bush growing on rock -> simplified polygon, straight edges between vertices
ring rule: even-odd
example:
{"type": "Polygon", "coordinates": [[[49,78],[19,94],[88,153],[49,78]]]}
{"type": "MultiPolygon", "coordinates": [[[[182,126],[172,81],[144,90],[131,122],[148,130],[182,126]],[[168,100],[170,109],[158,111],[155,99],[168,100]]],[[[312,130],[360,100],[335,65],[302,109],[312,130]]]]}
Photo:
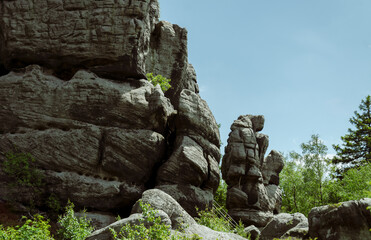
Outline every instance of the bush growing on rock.
{"type": "Polygon", "coordinates": [[[158,75],[154,76],[153,73],[147,73],[146,76],[149,82],[150,81],[155,87],[158,83],[159,84],[161,88],[164,93],[170,88],[171,88],[171,85],[169,84],[171,80],[166,78],[161,75],[158,75]]]}

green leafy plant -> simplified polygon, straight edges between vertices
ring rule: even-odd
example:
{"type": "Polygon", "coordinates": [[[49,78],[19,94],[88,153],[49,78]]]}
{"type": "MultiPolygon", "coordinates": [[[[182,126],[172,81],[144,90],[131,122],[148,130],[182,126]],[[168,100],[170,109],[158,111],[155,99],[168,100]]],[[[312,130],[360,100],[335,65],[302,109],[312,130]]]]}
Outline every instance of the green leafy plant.
{"type": "Polygon", "coordinates": [[[239,222],[237,226],[233,227],[233,225],[226,219],[222,217],[219,217],[215,209],[208,209],[199,211],[198,208],[197,210],[199,217],[196,217],[196,222],[199,224],[203,225],[212,229],[216,231],[226,232],[231,233],[235,233],[241,236],[246,238],[248,236],[247,235],[244,231],[245,227],[241,221],[239,222]]]}
{"type": "Polygon", "coordinates": [[[164,93],[170,88],[171,88],[170,81],[171,83],[171,80],[166,78],[161,75],[158,75],[154,76],[153,73],[147,73],[146,76],[149,82],[150,81],[155,87],[158,83],[159,84],[161,88],[164,93]]]}
{"type": "Polygon", "coordinates": [[[118,234],[114,229],[110,229],[111,232],[115,240],[132,239],[166,239],[170,237],[171,233],[170,226],[164,224],[159,216],[157,216],[157,211],[152,208],[149,204],[146,204],[141,201],[140,200],[139,204],[142,210],[143,218],[139,220],[139,224],[134,225],[132,224],[128,224],[122,227],[118,234]],[[146,224],[150,226],[146,227],[146,224]]]}
{"type": "Polygon", "coordinates": [[[3,166],[3,170],[6,174],[14,179],[14,184],[21,186],[31,187],[36,188],[40,188],[43,184],[43,177],[39,170],[35,167],[35,160],[32,154],[19,152],[15,153],[11,151],[5,154],[5,159],[2,164],[3,166]]]}
{"type": "Polygon", "coordinates": [[[58,230],[58,235],[64,240],[83,240],[88,236],[91,234],[94,229],[91,225],[90,220],[89,220],[85,217],[81,217],[79,218],[75,217],[74,212],[74,205],[72,202],[68,201],[68,203],[65,209],[65,213],[64,215],[59,217],[58,223],[60,224],[61,228],[62,229],[58,230]]]}
{"type": "MultiPolygon", "coordinates": [[[[5,158],[2,162],[1,166],[4,173],[12,180],[8,182],[9,189],[23,187],[27,188],[29,210],[33,211],[36,203],[42,199],[43,187],[44,187],[43,176],[40,170],[36,166],[35,162],[35,158],[29,153],[17,152],[10,151],[4,154],[5,158]]],[[[9,202],[15,202],[19,193],[15,191],[10,197],[9,202]]]]}
{"type": "Polygon", "coordinates": [[[52,240],[54,239],[49,230],[50,226],[49,224],[49,220],[44,220],[44,217],[40,215],[35,215],[32,219],[28,219],[24,217],[25,222],[22,226],[10,227],[5,228],[0,225],[0,239],[3,240],[52,240]]]}

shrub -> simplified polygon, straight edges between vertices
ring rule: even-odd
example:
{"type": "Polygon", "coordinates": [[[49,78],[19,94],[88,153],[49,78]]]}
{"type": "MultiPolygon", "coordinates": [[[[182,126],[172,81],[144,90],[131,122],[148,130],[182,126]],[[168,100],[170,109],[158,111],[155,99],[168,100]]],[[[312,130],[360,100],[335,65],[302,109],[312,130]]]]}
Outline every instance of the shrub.
{"type": "Polygon", "coordinates": [[[203,225],[212,229],[216,231],[226,232],[231,233],[235,233],[241,236],[246,238],[248,236],[247,235],[244,231],[245,226],[243,225],[241,221],[240,221],[238,225],[234,227],[233,226],[228,220],[222,217],[219,217],[215,210],[213,209],[210,210],[206,209],[207,210],[198,211],[199,218],[196,218],[197,223],[203,225]]]}
{"type": "Polygon", "coordinates": [[[158,83],[159,84],[161,88],[164,93],[170,88],[171,88],[171,85],[169,84],[171,80],[166,78],[161,75],[159,75],[153,76],[153,73],[147,73],[146,76],[149,82],[150,81],[155,87],[158,83]]]}
{"type": "Polygon", "coordinates": [[[159,239],[184,240],[197,240],[202,238],[195,234],[189,238],[187,236],[179,234],[172,234],[170,227],[162,222],[161,218],[157,215],[157,211],[148,204],[143,203],[140,199],[139,204],[142,210],[143,218],[139,220],[139,224],[131,225],[133,224],[128,224],[122,227],[118,234],[112,227],[110,230],[113,236],[114,240],[125,240],[140,239],[155,240],[159,239]]]}
{"type": "MultiPolygon", "coordinates": [[[[43,186],[44,188],[43,176],[39,169],[37,169],[34,158],[31,154],[27,153],[19,152],[14,152],[10,151],[4,154],[6,159],[2,163],[2,169],[5,174],[11,179],[8,183],[10,189],[15,188],[24,187],[28,188],[27,192],[29,195],[29,203],[30,211],[34,210],[35,206],[35,202],[40,200],[42,198],[43,186]]],[[[19,193],[15,192],[10,197],[9,201],[12,202],[16,200],[19,193]]]]}
{"type": "Polygon", "coordinates": [[[65,211],[66,211],[64,215],[59,217],[58,223],[60,224],[62,228],[58,231],[58,235],[62,237],[62,239],[67,240],[83,240],[88,236],[91,234],[94,229],[93,228],[90,224],[90,220],[86,219],[86,217],[84,217],[78,218],[74,216],[74,204],[69,201],[65,209],[65,211]]]}
{"type": "Polygon", "coordinates": [[[49,220],[44,220],[43,216],[39,215],[35,215],[32,219],[27,219],[26,217],[22,217],[27,221],[20,227],[19,226],[13,227],[9,227],[5,228],[0,225],[0,240],[21,240],[25,239],[30,240],[52,240],[54,239],[49,230],[50,226],[49,224],[49,220]]]}

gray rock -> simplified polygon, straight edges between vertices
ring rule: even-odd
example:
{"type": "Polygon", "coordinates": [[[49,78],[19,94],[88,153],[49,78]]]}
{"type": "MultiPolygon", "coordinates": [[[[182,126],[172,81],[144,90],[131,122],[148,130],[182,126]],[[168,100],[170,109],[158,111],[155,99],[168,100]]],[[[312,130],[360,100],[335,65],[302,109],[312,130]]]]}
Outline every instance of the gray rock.
{"type": "MultiPolygon", "coordinates": [[[[143,203],[149,204],[155,209],[164,211],[169,217],[171,221],[173,229],[180,229],[193,224],[196,224],[195,220],[185,211],[175,199],[168,194],[158,189],[149,189],[151,190],[146,190],[143,194],[141,199],[143,203]]],[[[140,213],[143,211],[140,208],[139,201],[133,206],[132,213],[140,213]]]]}
{"type": "MultiPolygon", "coordinates": [[[[142,214],[138,213],[135,214],[131,214],[128,218],[122,219],[111,224],[103,228],[97,230],[93,232],[90,236],[85,239],[88,240],[104,240],[113,239],[112,232],[111,234],[110,228],[116,231],[117,233],[120,232],[121,228],[126,225],[130,224],[131,225],[138,225],[144,222],[144,226],[148,227],[154,224],[150,222],[146,222],[142,214]]],[[[161,210],[157,210],[156,217],[160,217],[162,223],[171,227],[171,222],[167,214],[161,210]]]]}
{"type": "Polygon", "coordinates": [[[84,0],[78,1],[63,0],[49,1],[36,1],[28,0],[22,1],[4,0],[0,6],[1,49],[1,63],[9,70],[31,64],[38,64],[52,69],[59,75],[67,78],[78,69],[88,69],[98,74],[99,76],[120,79],[127,77],[143,77],[146,72],[145,65],[145,58],[149,50],[151,33],[154,29],[159,17],[159,8],[157,0],[150,0],[132,1],[128,0],[116,1],[111,0],[107,1],[84,0]]]}
{"type": "Polygon", "coordinates": [[[210,142],[218,147],[220,146],[220,136],[218,127],[214,117],[207,104],[199,95],[189,90],[184,89],[180,94],[178,108],[177,106],[178,115],[176,119],[177,135],[192,135],[201,136],[210,142]]]}
{"type": "Polygon", "coordinates": [[[119,83],[97,77],[93,74],[82,70],[76,73],[70,81],[66,82],[45,73],[39,66],[34,65],[26,68],[25,73],[16,73],[12,72],[0,78],[1,83],[0,90],[1,100],[0,115],[3,119],[0,123],[0,132],[21,132],[26,128],[42,130],[50,128],[68,129],[79,128],[86,123],[101,126],[117,127],[127,129],[147,129],[163,133],[169,117],[175,113],[170,101],[163,94],[159,87],[153,87],[147,80],[140,80],[136,86],[127,83],[119,83]]]}
{"type": "Polygon", "coordinates": [[[371,212],[366,208],[371,206],[371,198],[366,198],[358,201],[351,201],[343,202],[339,204],[316,207],[311,210],[308,217],[309,223],[309,235],[313,238],[317,237],[324,240],[340,240],[363,239],[371,239],[371,233],[369,230],[371,227],[371,212]]]}
{"type": "Polygon", "coordinates": [[[196,78],[196,74],[193,66],[188,63],[187,44],[187,30],[176,25],[163,21],[157,23],[153,32],[152,31],[149,54],[146,59],[146,68],[147,72],[152,72],[156,74],[160,74],[171,79],[171,88],[166,92],[166,96],[170,98],[174,106],[178,106],[179,94],[183,89],[187,89],[195,93],[199,92],[196,78]]]}
{"type": "Polygon", "coordinates": [[[258,240],[260,235],[260,230],[256,227],[253,225],[251,225],[249,226],[244,229],[245,234],[246,232],[248,237],[249,235],[250,237],[250,239],[253,240],[258,240]]]}
{"type": "Polygon", "coordinates": [[[284,213],[280,213],[282,214],[275,215],[271,221],[262,229],[260,239],[265,240],[270,240],[274,238],[279,238],[285,235],[292,236],[290,235],[295,233],[293,232],[295,231],[287,232],[294,228],[298,226],[300,227],[298,228],[308,228],[308,220],[304,215],[300,213],[290,214],[284,213]]]}
{"type": "Polygon", "coordinates": [[[263,165],[263,172],[262,170],[264,184],[270,184],[279,185],[279,174],[283,168],[284,164],[284,159],[283,157],[278,151],[272,150],[269,154],[265,159],[263,165]]]}
{"type": "Polygon", "coordinates": [[[109,212],[101,212],[96,211],[92,212],[75,212],[74,215],[78,218],[85,218],[91,221],[91,225],[95,228],[93,229],[100,229],[109,225],[115,222],[116,222],[116,216],[109,212]]]}
{"type": "Polygon", "coordinates": [[[69,199],[77,206],[84,206],[99,210],[100,211],[111,211],[117,209],[124,209],[132,206],[145,190],[144,186],[137,186],[132,184],[132,182],[122,182],[111,180],[112,181],[100,179],[99,177],[85,176],[72,172],[56,172],[48,170],[43,172],[44,179],[47,184],[46,188],[48,193],[53,193],[63,202],[69,199]]]}
{"type": "Polygon", "coordinates": [[[281,191],[278,186],[279,180],[279,174],[283,167],[283,158],[279,152],[273,150],[265,159],[264,155],[267,149],[269,142],[268,136],[256,132],[262,130],[264,123],[264,116],[244,115],[235,120],[231,127],[231,132],[228,139],[228,144],[225,148],[225,154],[222,161],[222,176],[228,185],[227,200],[227,208],[231,216],[237,221],[242,220],[245,225],[254,225],[258,227],[264,227],[271,219],[274,213],[279,213],[282,200],[282,196],[281,191]]]}
{"type": "Polygon", "coordinates": [[[223,240],[242,240],[246,239],[236,234],[232,233],[221,232],[215,231],[205,226],[197,224],[193,224],[184,230],[186,236],[190,237],[194,234],[198,235],[200,237],[204,240],[216,240],[214,239],[223,240]]]}

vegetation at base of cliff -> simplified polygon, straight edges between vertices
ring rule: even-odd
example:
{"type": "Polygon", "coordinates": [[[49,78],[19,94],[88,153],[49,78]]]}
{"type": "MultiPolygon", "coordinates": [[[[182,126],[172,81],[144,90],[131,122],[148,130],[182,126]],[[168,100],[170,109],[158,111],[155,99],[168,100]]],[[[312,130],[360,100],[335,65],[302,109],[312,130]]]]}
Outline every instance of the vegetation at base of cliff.
{"type": "Polygon", "coordinates": [[[323,205],[333,205],[339,202],[354,200],[358,200],[365,197],[370,197],[371,185],[367,184],[371,181],[371,97],[367,96],[361,103],[359,107],[360,112],[354,111],[355,116],[350,119],[350,123],[355,126],[355,130],[348,129],[348,134],[341,138],[343,142],[343,146],[335,145],[333,146],[338,155],[333,158],[328,158],[327,149],[323,142],[319,139],[319,135],[312,135],[310,140],[306,143],[301,144],[302,153],[291,152],[285,160],[285,166],[280,175],[280,186],[283,190],[282,205],[282,210],[289,213],[300,212],[307,215],[312,208],[323,205]]]}
{"type": "Polygon", "coordinates": [[[79,218],[75,217],[73,209],[74,205],[70,201],[66,207],[66,211],[64,215],[59,217],[58,224],[59,222],[60,228],[58,234],[56,238],[51,234],[49,220],[40,215],[36,214],[29,219],[25,217],[21,218],[25,221],[21,226],[9,227],[4,227],[0,224],[0,240],[21,240],[25,239],[30,240],[52,240],[56,239],[61,240],[83,240],[93,231],[93,227],[90,226],[90,221],[83,217],[79,218]]]}
{"type": "Polygon", "coordinates": [[[171,83],[171,80],[166,78],[161,75],[158,75],[154,76],[153,73],[147,73],[146,76],[148,80],[149,81],[155,86],[159,84],[164,94],[170,87],[171,89],[170,81],[171,83]]]}
{"type": "Polygon", "coordinates": [[[139,204],[142,210],[143,219],[139,219],[139,224],[128,224],[124,225],[118,233],[113,229],[111,227],[110,230],[113,236],[114,240],[120,240],[143,239],[153,240],[160,239],[164,239],[174,240],[178,239],[183,240],[192,240],[203,239],[195,234],[190,237],[181,234],[172,234],[170,226],[163,223],[161,218],[158,214],[158,210],[153,209],[149,204],[143,203],[140,199],[139,204]]]}
{"type": "Polygon", "coordinates": [[[246,232],[244,232],[245,227],[241,221],[239,222],[237,226],[233,226],[233,224],[229,221],[227,217],[222,217],[218,215],[216,209],[208,209],[199,211],[198,212],[199,217],[194,218],[198,224],[203,225],[210,228],[211,229],[221,232],[234,233],[246,238],[248,237],[246,232]]]}

